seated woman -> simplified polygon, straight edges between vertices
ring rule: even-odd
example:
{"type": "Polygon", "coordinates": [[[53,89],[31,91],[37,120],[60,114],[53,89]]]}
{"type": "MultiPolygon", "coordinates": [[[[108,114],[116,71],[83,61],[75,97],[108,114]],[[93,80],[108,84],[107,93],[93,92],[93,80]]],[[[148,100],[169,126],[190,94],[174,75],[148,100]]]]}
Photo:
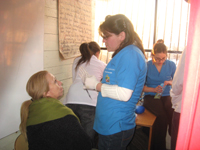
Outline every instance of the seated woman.
{"type": "MultiPolygon", "coordinates": [[[[153,47],[152,52],[152,60],[148,61],[147,64],[147,73],[146,82],[143,91],[145,92],[144,103],[144,107],[150,111],[155,115],[157,116],[156,120],[154,124],[152,135],[152,140],[151,149],[154,150],[166,150],[166,138],[167,128],[169,125],[169,131],[172,131],[171,130],[171,124],[173,111],[172,106],[170,94],[169,92],[171,88],[172,82],[173,77],[176,69],[176,67],[175,63],[169,60],[166,60],[167,56],[167,47],[162,43],[157,42],[153,47]],[[162,95],[159,100],[155,97],[156,93],[160,93],[163,91],[162,95]],[[160,84],[163,84],[163,87],[160,86],[160,84]]],[[[170,132],[168,133],[171,134],[170,132]]]]}
{"type": "Polygon", "coordinates": [[[46,71],[40,71],[31,76],[27,83],[26,87],[27,93],[33,98],[24,102],[21,107],[21,120],[20,129],[22,134],[27,138],[30,150],[57,150],[55,149],[62,150],[90,150],[92,146],[89,136],[85,133],[79,122],[78,118],[71,109],[63,105],[63,104],[57,99],[63,95],[63,90],[62,83],[56,79],[53,75],[46,71]]]}

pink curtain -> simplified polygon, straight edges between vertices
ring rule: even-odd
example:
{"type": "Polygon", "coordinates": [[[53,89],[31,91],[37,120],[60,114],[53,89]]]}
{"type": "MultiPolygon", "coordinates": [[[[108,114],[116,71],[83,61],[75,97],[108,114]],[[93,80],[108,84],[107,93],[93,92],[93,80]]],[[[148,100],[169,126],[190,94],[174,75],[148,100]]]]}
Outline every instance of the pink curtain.
{"type": "Polygon", "coordinates": [[[178,136],[176,150],[199,150],[200,148],[200,0],[191,0],[190,5],[191,3],[190,18],[188,36],[188,41],[187,46],[184,79],[183,93],[182,106],[181,114],[180,123],[178,136]]]}

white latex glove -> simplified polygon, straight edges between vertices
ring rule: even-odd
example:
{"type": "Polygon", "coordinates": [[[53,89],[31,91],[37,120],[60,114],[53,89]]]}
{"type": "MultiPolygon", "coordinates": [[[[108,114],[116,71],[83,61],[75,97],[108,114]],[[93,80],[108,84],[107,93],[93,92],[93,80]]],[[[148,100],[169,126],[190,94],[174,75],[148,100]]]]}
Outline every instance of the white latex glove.
{"type": "Polygon", "coordinates": [[[86,77],[85,80],[84,84],[86,89],[92,90],[96,90],[96,87],[99,82],[93,74],[92,76],[86,77]]]}
{"type": "Polygon", "coordinates": [[[82,66],[79,68],[79,73],[78,74],[80,77],[82,81],[84,86],[83,85],[83,89],[96,90],[96,86],[99,82],[94,75],[90,75],[82,66]]]}

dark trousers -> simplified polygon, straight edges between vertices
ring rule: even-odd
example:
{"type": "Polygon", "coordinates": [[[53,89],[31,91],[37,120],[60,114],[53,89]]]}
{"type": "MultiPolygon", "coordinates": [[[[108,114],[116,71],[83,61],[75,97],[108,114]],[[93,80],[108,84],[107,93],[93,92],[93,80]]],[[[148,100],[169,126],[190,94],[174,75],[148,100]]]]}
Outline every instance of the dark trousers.
{"type": "Polygon", "coordinates": [[[98,136],[98,135],[94,129],[93,129],[95,114],[96,107],[87,105],[75,104],[67,104],[65,105],[73,110],[73,111],[77,116],[80,120],[81,125],[84,129],[85,131],[90,137],[92,140],[94,149],[95,148],[97,148],[98,136]]]}
{"type": "Polygon", "coordinates": [[[118,132],[120,133],[116,133],[111,135],[103,135],[99,134],[99,138],[98,149],[101,150],[126,150],[127,145],[129,144],[132,139],[135,129],[136,128],[134,128],[129,130],[118,132]]]}
{"type": "Polygon", "coordinates": [[[171,138],[171,150],[175,150],[176,146],[176,144],[178,132],[179,127],[180,113],[176,112],[174,112],[173,115],[172,119],[172,123],[171,138]]]}
{"type": "Polygon", "coordinates": [[[172,117],[174,110],[172,107],[171,98],[170,96],[163,96],[159,99],[154,99],[154,96],[152,96],[148,95],[144,97],[144,102],[143,106],[148,110],[153,113],[157,117],[154,123],[152,134],[152,138],[151,149],[154,150],[166,150],[166,138],[167,128],[169,125],[169,135],[171,135],[171,127],[172,117]]]}

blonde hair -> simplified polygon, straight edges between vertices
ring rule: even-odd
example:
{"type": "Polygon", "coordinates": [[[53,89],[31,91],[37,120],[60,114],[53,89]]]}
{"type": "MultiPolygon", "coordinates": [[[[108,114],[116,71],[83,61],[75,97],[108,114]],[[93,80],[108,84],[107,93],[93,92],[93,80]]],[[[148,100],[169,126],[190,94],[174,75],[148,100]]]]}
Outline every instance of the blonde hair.
{"type": "Polygon", "coordinates": [[[28,93],[32,99],[30,100],[28,100],[22,103],[20,113],[21,118],[21,122],[19,128],[21,132],[25,137],[27,140],[26,128],[26,124],[29,112],[29,107],[32,102],[32,101],[37,100],[43,97],[44,93],[47,93],[49,90],[49,84],[46,78],[46,77],[48,73],[47,71],[39,71],[31,76],[28,81],[26,87],[27,94],[28,93]]]}
{"type": "Polygon", "coordinates": [[[19,128],[21,132],[27,140],[26,128],[26,124],[28,116],[29,111],[29,107],[32,102],[31,100],[26,100],[28,101],[23,102],[21,106],[20,116],[21,118],[21,122],[19,128]]]}

